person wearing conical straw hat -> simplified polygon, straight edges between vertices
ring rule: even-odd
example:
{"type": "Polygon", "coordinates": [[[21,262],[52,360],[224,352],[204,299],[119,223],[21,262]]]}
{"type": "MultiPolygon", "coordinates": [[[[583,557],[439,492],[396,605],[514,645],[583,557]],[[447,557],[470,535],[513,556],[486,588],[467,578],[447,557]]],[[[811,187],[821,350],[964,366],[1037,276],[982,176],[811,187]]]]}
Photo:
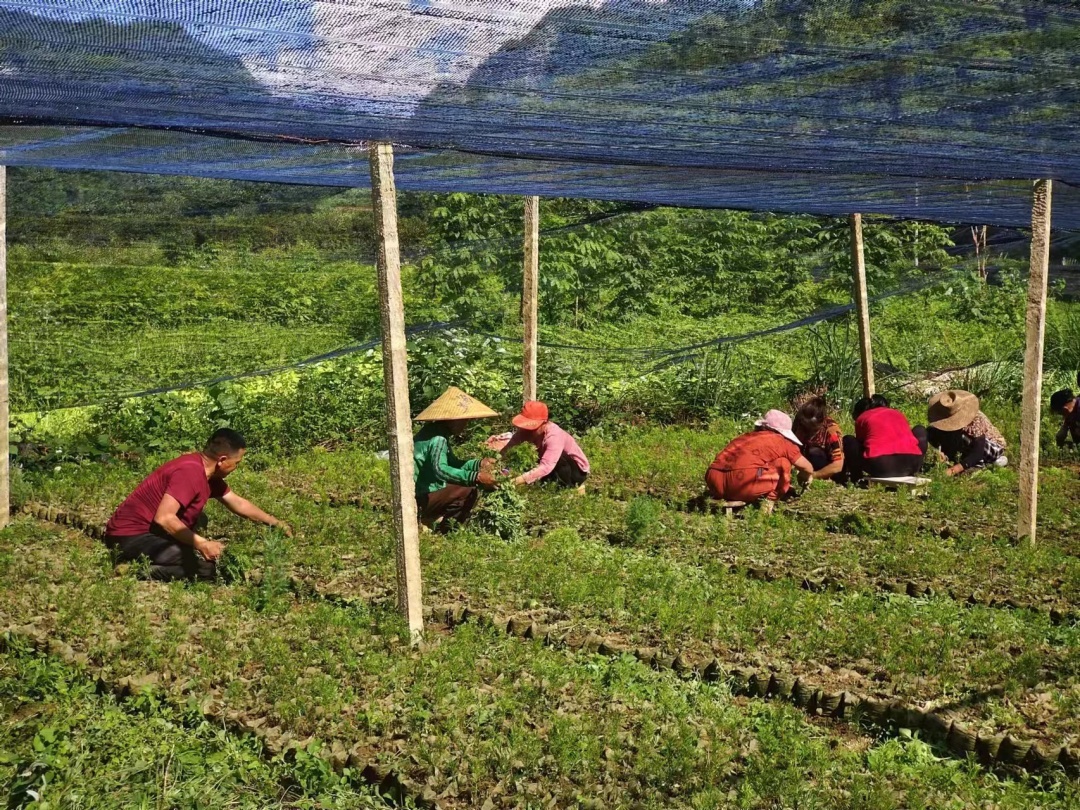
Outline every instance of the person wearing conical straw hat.
{"type": "Polygon", "coordinates": [[[431,529],[438,523],[443,527],[449,527],[448,519],[462,524],[468,520],[478,498],[478,485],[489,488],[494,486],[493,459],[461,461],[452,453],[449,439],[462,434],[470,420],[498,416],[496,411],[452,385],[442,395],[416,416],[415,421],[427,423],[414,435],[414,475],[418,513],[421,523],[431,529]]]}
{"type": "Polygon", "coordinates": [[[515,485],[530,484],[538,482],[552,482],[584,492],[584,483],[590,472],[590,466],[587,458],[574,438],[550,419],[547,405],[541,401],[529,401],[524,403],[521,413],[513,417],[512,421],[517,430],[500,451],[504,454],[511,448],[523,442],[530,442],[537,448],[538,462],[534,468],[513,479],[515,485]]]}
{"type": "Polygon", "coordinates": [[[990,466],[1007,466],[1007,458],[1004,453],[1006,441],[1000,432],[981,411],[979,399],[975,394],[960,389],[950,389],[935,395],[928,404],[929,443],[936,448],[942,461],[953,462],[945,473],[952,476],[990,466]]]}

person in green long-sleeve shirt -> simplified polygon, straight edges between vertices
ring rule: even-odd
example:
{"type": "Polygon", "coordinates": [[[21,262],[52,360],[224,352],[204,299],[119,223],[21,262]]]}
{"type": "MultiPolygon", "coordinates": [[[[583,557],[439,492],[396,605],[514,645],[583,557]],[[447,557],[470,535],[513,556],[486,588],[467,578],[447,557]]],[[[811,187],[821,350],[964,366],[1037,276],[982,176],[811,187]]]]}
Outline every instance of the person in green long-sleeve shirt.
{"type": "Polygon", "coordinates": [[[478,486],[493,487],[495,482],[491,469],[494,459],[461,461],[452,453],[449,439],[462,433],[471,419],[497,416],[496,412],[459,389],[452,387],[416,417],[416,421],[428,422],[414,436],[414,478],[419,519],[426,527],[447,526],[450,518],[460,524],[467,521],[478,498],[478,486]]]}

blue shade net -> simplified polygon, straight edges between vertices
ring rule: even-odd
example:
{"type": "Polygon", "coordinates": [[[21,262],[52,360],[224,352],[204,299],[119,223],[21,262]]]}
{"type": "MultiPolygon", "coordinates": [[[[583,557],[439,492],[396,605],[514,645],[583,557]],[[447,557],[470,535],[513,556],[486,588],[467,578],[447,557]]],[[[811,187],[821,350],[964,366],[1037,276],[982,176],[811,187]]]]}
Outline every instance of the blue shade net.
{"type": "Polygon", "coordinates": [[[1062,181],[1055,190],[1054,225],[1072,229],[1080,222],[1075,185],[1080,183],[1080,7],[1075,1],[715,0],[560,2],[553,0],[222,0],[0,0],[0,160],[8,164],[111,169],[329,185],[363,185],[368,173],[362,143],[379,138],[399,144],[399,186],[417,190],[490,191],[829,214],[855,211],[958,222],[1022,226],[1030,221],[1030,181],[1041,176],[1062,181]]]}

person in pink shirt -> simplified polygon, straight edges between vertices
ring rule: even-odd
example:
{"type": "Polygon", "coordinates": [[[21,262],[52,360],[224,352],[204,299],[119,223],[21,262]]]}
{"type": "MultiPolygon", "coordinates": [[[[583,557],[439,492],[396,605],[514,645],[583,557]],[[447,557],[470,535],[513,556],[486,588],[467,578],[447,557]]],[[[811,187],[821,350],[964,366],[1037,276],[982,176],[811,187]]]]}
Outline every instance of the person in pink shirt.
{"type": "Polygon", "coordinates": [[[537,466],[514,479],[513,484],[518,485],[538,482],[555,482],[563,486],[575,487],[582,491],[590,470],[589,462],[574,438],[550,419],[547,405],[540,401],[530,401],[525,403],[521,412],[513,418],[512,422],[518,429],[502,449],[503,454],[513,447],[523,442],[531,442],[537,449],[539,460],[537,466]]]}

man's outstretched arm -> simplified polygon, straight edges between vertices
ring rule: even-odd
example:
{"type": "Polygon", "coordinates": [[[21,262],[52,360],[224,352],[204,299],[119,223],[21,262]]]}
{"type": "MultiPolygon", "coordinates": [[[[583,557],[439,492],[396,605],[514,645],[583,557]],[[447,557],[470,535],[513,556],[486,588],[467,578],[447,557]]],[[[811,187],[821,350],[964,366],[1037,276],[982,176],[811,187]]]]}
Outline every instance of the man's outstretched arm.
{"type": "Polygon", "coordinates": [[[292,537],[292,531],[289,526],[275,517],[264,511],[254,504],[230,490],[219,499],[231,512],[239,516],[255,522],[260,522],[270,526],[280,528],[287,536],[292,537]]]}

